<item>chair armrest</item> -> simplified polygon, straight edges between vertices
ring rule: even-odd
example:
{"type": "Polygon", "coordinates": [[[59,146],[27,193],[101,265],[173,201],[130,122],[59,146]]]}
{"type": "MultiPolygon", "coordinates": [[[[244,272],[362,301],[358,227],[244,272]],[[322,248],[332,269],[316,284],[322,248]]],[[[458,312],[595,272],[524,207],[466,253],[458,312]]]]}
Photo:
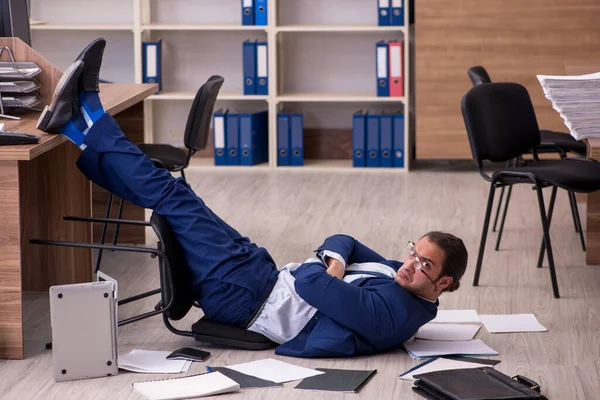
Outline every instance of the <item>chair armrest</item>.
{"type": "MultiPolygon", "coordinates": [[[[169,294],[174,292],[173,282],[171,274],[171,267],[168,259],[165,253],[157,249],[140,246],[104,245],[104,244],[83,243],[62,241],[35,239],[30,239],[29,243],[34,244],[56,246],[82,248],[97,249],[121,251],[132,252],[151,254],[158,256],[161,260],[165,262],[165,265],[169,294]]],[[[173,297],[171,294],[168,304],[161,309],[152,311],[135,316],[118,322],[119,326],[134,322],[156,315],[163,313],[171,307],[173,303],[173,297]]],[[[162,296],[162,288],[161,290],[161,298],[162,296]]]]}
{"type": "Polygon", "coordinates": [[[560,147],[554,143],[545,142],[541,142],[538,146],[534,147],[538,154],[539,153],[558,153],[561,157],[562,158],[566,158],[566,154],[564,150],[560,147]]]}
{"type": "Polygon", "coordinates": [[[128,220],[120,219],[100,218],[84,217],[68,216],[64,216],[63,220],[73,221],[80,222],[91,222],[117,224],[129,225],[142,226],[151,226],[150,222],[144,221],[128,220]]]}

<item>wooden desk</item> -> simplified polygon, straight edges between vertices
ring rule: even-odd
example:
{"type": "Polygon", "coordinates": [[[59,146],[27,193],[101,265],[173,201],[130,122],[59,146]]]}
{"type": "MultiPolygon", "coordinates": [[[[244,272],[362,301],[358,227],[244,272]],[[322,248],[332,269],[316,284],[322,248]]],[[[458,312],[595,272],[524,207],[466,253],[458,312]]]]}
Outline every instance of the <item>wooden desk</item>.
{"type": "MultiPolygon", "coordinates": [[[[600,264],[600,192],[587,194],[586,199],[587,204],[586,211],[586,264],[600,264]]],[[[569,60],[565,61],[565,73],[568,75],[581,75],[600,72],[600,60],[588,60],[569,60]]],[[[588,150],[588,157],[600,161],[600,138],[594,138],[585,140],[588,150]]]]}
{"type": "MultiPolygon", "coordinates": [[[[62,220],[63,215],[90,216],[101,216],[106,205],[106,195],[103,203],[99,188],[95,189],[93,197],[99,209],[92,214],[92,188],[90,183],[77,168],[75,162],[81,151],[61,135],[49,135],[35,129],[39,113],[24,114],[22,121],[1,120],[5,123],[5,130],[28,132],[41,136],[41,142],[35,145],[0,146],[0,358],[23,358],[22,291],[45,292],[52,285],[92,281],[91,250],[33,245],[28,243],[29,238],[43,238],[57,240],[88,242],[92,241],[92,231],[89,223],[71,222],[62,220]]],[[[157,91],[157,85],[143,84],[111,84],[101,86],[100,96],[106,111],[115,117],[129,137],[136,142],[143,142],[143,107],[140,101],[157,91]]],[[[144,210],[132,208],[126,217],[132,219],[144,219],[144,210]]]]}

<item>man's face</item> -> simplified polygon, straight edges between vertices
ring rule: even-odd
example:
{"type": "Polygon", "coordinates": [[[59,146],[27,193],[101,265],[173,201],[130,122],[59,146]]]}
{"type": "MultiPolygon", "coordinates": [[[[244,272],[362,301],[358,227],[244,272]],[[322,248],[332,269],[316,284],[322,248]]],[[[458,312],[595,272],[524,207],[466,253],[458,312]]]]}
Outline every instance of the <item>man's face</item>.
{"type": "Polygon", "coordinates": [[[407,255],[403,265],[398,271],[395,277],[395,281],[410,293],[432,300],[436,299],[442,290],[453,282],[451,277],[441,277],[442,271],[442,267],[445,257],[444,251],[426,237],[423,237],[415,244],[414,249],[416,253],[411,255],[407,248],[407,255]],[[419,271],[416,266],[415,258],[417,255],[423,266],[423,270],[419,271]]]}

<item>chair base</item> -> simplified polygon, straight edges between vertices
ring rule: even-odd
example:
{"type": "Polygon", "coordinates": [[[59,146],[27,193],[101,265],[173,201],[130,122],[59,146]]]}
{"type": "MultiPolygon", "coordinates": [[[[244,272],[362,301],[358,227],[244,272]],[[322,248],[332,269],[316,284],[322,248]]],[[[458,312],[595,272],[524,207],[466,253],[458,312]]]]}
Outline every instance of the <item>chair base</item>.
{"type": "Polygon", "coordinates": [[[253,350],[262,350],[271,348],[278,345],[263,335],[237,327],[222,324],[210,321],[203,317],[192,326],[192,332],[196,341],[228,346],[240,349],[253,350]]]}

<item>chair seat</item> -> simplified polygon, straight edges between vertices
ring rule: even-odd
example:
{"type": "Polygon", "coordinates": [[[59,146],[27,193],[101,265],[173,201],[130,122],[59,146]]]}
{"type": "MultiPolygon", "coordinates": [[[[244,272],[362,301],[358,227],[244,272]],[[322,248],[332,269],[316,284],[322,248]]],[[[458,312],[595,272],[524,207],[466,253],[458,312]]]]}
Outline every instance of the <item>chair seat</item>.
{"type": "MultiPolygon", "coordinates": [[[[586,193],[600,190],[600,163],[588,160],[580,159],[566,159],[564,160],[544,160],[521,167],[503,169],[501,171],[530,172],[536,175],[542,182],[562,188],[568,191],[586,193]]],[[[514,183],[523,183],[523,178],[505,177],[500,180],[506,184],[514,183]]]]}
{"type": "Polygon", "coordinates": [[[201,342],[205,342],[224,345],[242,349],[253,350],[259,350],[271,348],[277,344],[263,335],[237,327],[222,324],[211,321],[203,317],[192,325],[192,331],[196,340],[201,342]]]}
{"type": "Polygon", "coordinates": [[[582,142],[577,140],[567,133],[558,132],[547,130],[540,130],[541,140],[542,143],[554,143],[562,149],[568,152],[572,152],[585,157],[587,153],[586,145],[582,142]]]}
{"type": "Polygon", "coordinates": [[[169,170],[175,170],[184,166],[187,160],[187,155],[185,151],[179,148],[165,144],[141,144],[137,146],[152,160],[158,160],[169,170]]]}

